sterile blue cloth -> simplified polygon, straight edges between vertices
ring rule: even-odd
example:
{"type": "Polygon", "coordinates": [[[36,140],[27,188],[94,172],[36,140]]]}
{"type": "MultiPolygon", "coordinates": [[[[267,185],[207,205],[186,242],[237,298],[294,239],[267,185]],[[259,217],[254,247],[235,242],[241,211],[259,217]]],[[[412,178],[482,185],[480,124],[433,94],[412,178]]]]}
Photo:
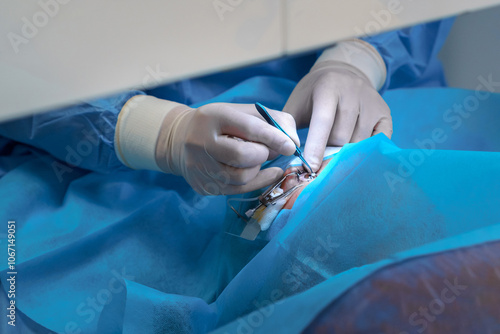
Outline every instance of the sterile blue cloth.
{"type": "MultiPolygon", "coordinates": [[[[476,142],[480,150],[500,150],[499,134],[491,123],[498,124],[500,95],[489,94],[457,129],[443,118],[444,107],[463,102],[476,92],[456,89],[413,89],[388,92],[385,96],[395,115],[395,142],[408,149],[400,149],[382,135],[346,147],[336,155],[325,171],[303,191],[288,217],[283,229],[271,241],[254,243],[222,233],[225,216],[235,214],[226,208],[225,197],[202,197],[195,194],[181,178],[153,172],[122,171],[107,175],[80,170],[67,174],[60,183],[51,166],[53,158],[39,151],[28,152],[18,143],[20,155],[10,145],[4,154],[24,160],[1,168],[7,172],[0,180],[1,212],[4,221],[16,219],[18,288],[16,299],[19,311],[29,317],[27,328],[45,327],[56,332],[69,333],[138,332],[204,332],[235,321],[237,327],[241,316],[267,305],[270,300],[282,300],[287,307],[281,312],[293,312],[295,305],[286,303],[287,297],[298,294],[307,300],[326,296],[324,291],[313,297],[306,292],[317,284],[351,272],[354,268],[390,258],[396,253],[453,236],[500,223],[499,188],[500,153],[459,151],[465,145],[471,150],[476,142]],[[405,132],[410,127],[427,129],[431,132],[419,132],[420,139],[431,139],[450,150],[422,151],[405,132]],[[431,136],[435,128],[441,128],[448,138],[442,143],[443,135],[431,136]],[[475,133],[466,144],[459,139],[468,133],[475,133]],[[421,101],[434,101],[423,109],[421,101]],[[476,132],[481,123],[486,131],[476,132]]],[[[287,95],[275,96],[276,92],[283,91],[282,81],[257,78],[220,95],[221,100],[237,99],[238,88],[242,97],[283,106],[287,95]],[[273,86],[273,100],[264,98],[273,86]]],[[[287,330],[294,333],[311,320],[317,309],[301,309],[300,326],[290,322],[287,330]]],[[[2,285],[5,281],[5,254],[2,258],[2,285]]],[[[490,234],[490,238],[499,238],[498,234],[490,234]]],[[[324,306],[332,299],[326,297],[324,306]]],[[[0,233],[6,233],[4,224],[0,233]]]]}
{"type": "Polygon", "coordinates": [[[498,289],[498,253],[493,253],[499,246],[500,224],[491,226],[445,239],[397,254],[388,259],[352,269],[334,276],[306,291],[273,304],[269,303],[273,296],[259,309],[212,332],[217,334],[240,333],[279,333],[293,327],[293,332],[318,333],[386,333],[391,334],[428,333],[447,333],[494,332],[498,331],[500,320],[497,314],[497,302],[493,295],[498,289]],[[380,304],[373,303],[378,299],[386,299],[380,304]],[[444,309],[435,308],[442,302],[444,309]],[[440,264],[434,264],[441,259],[440,264]]]}
{"type": "MultiPolygon", "coordinates": [[[[444,249],[453,249],[473,240],[477,243],[499,239],[500,207],[500,135],[498,131],[500,95],[455,89],[422,89],[389,90],[384,96],[392,110],[395,130],[392,142],[382,135],[346,147],[336,155],[321,175],[304,190],[291,210],[281,212],[276,221],[283,228],[269,241],[252,242],[223,233],[225,219],[238,219],[227,207],[225,197],[203,197],[196,194],[182,178],[150,171],[132,171],[121,167],[113,152],[112,135],[117,112],[134,92],[0,125],[0,182],[1,248],[6,246],[7,220],[16,220],[17,329],[27,333],[201,333],[218,329],[223,333],[237,333],[245,330],[297,332],[306,328],[316,316],[338,296],[375,269],[394,264],[394,260],[444,249]],[[81,143],[84,129],[99,136],[84,139],[92,146],[81,143]],[[271,315],[269,302],[280,301],[271,315]],[[476,231],[486,231],[479,240],[472,237],[476,231]],[[64,133],[59,132],[62,123],[67,125],[64,133]],[[255,314],[264,314],[262,322],[255,314]]],[[[308,68],[303,62],[289,59],[297,65],[296,72],[280,76],[289,70],[278,61],[266,68],[267,74],[237,72],[168,86],[160,96],[195,106],[211,102],[263,103],[273,109],[281,109],[298,80],[308,68]],[[190,92],[181,98],[179,90],[190,92]]],[[[426,68],[431,54],[416,52],[417,46],[408,47],[408,38],[428,38],[426,46],[436,47],[443,41],[429,34],[390,34],[417,59],[415,69],[426,68]]],[[[0,258],[0,309],[7,310],[6,251],[0,258]]],[[[418,82],[418,70],[409,75],[405,66],[395,65],[395,76],[404,75],[405,83],[418,82]]],[[[1,321],[0,333],[13,332],[5,321],[1,321]]],[[[441,22],[428,29],[441,29],[441,22]]]]}
{"type": "Polygon", "coordinates": [[[375,47],[384,60],[387,68],[387,78],[381,90],[382,92],[388,89],[415,87],[429,87],[446,86],[446,81],[441,63],[437,57],[450,31],[455,18],[449,18],[444,20],[418,25],[373,36],[364,38],[363,39],[375,47]]]}
{"type": "Polygon", "coordinates": [[[59,179],[63,178],[65,174],[79,168],[105,173],[109,173],[117,169],[126,169],[116,156],[113,143],[116,123],[118,114],[127,100],[136,95],[145,93],[138,91],[130,91],[109,98],[95,100],[50,112],[34,115],[17,120],[6,122],[0,124],[0,135],[18,142],[24,143],[48,152],[54,157],[69,165],[64,167],[58,162],[54,162],[53,169],[59,175],[59,179]]]}

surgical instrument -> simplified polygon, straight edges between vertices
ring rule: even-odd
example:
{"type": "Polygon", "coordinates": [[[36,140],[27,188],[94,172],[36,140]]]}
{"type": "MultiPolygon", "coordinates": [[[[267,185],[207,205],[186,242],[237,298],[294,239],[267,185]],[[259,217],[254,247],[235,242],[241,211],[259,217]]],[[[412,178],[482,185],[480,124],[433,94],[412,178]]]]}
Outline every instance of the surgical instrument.
{"type": "MultiPolygon", "coordinates": [[[[271,116],[263,105],[257,102],[255,106],[259,113],[266,121],[266,122],[275,127],[281,131],[291,139],[291,138],[286,132],[271,116]]],[[[310,171],[312,177],[316,177],[316,174],[312,169],[303,156],[302,152],[299,147],[295,144],[296,150],[294,154],[294,155],[300,158],[300,159],[309,170],[309,173],[310,171]]]]}

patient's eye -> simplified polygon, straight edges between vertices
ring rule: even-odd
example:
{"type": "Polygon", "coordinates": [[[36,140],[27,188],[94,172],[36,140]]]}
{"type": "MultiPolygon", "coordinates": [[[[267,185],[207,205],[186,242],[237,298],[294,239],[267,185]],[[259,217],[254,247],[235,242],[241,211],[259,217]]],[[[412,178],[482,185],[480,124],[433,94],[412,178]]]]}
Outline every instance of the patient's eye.
{"type": "Polygon", "coordinates": [[[315,179],[316,177],[316,173],[312,174],[313,173],[301,173],[303,174],[299,174],[299,180],[303,182],[309,182],[315,179]]]}
{"type": "Polygon", "coordinates": [[[300,184],[311,182],[316,177],[308,173],[301,170],[296,170],[292,169],[288,175],[288,177],[282,182],[281,187],[284,191],[286,191],[300,184]]]}

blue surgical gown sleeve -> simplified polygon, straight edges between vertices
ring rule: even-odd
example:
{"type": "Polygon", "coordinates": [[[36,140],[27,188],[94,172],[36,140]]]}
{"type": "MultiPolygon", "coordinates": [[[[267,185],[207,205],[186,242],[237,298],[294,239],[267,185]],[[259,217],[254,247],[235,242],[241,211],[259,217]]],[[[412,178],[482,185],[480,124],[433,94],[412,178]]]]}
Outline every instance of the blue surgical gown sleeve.
{"type": "Polygon", "coordinates": [[[30,145],[47,152],[55,158],[71,166],[103,173],[108,173],[114,170],[125,168],[118,159],[114,150],[114,135],[118,114],[123,106],[131,97],[144,93],[132,90],[124,93],[83,103],[68,107],[7,122],[0,123],[0,135],[18,142],[30,145]]]}
{"type": "Polygon", "coordinates": [[[388,89],[416,87],[433,87],[446,86],[446,82],[441,64],[437,56],[447,37],[454,21],[454,17],[442,20],[418,25],[369,37],[362,38],[375,47],[384,60],[387,68],[387,78],[385,83],[380,92],[382,92],[388,89]]]}

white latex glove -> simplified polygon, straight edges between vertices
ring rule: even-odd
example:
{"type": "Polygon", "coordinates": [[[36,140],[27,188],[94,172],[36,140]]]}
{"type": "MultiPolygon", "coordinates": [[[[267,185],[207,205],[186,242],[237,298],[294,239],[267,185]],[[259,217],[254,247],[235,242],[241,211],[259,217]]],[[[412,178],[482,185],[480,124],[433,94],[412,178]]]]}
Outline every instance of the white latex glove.
{"type": "Polygon", "coordinates": [[[392,134],[392,120],[389,108],[377,91],[385,81],[386,71],[384,62],[376,50],[366,42],[359,40],[352,40],[339,43],[334,47],[325,51],[309,72],[298,84],[289,98],[283,111],[293,115],[299,127],[309,127],[309,131],[305,146],[304,153],[305,158],[315,171],[319,169],[322,160],[326,145],[339,146],[352,142],[357,142],[382,132],[390,138],[392,134]]]}
{"type": "MultiPolygon", "coordinates": [[[[260,170],[261,164],[277,154],[292,155],[295,151],[294,142],[279,130],[266,123],[256,110],[254,105],[221,103],[209,104],[196,109],[183,105],[147,96],[137,96],[128,101],[120,113],[115,136],[115,149],[120,160],[126,165],[135,169],[152,169],[183,176],[196,192],[205,195],[211,195],[244,193],[265,187],[282,177],[284,171],[277,167],[260,170]]],[[[298,145],[299,143],[293,116],[274,110],[268,110],[271,114],[298,145]]]]}

